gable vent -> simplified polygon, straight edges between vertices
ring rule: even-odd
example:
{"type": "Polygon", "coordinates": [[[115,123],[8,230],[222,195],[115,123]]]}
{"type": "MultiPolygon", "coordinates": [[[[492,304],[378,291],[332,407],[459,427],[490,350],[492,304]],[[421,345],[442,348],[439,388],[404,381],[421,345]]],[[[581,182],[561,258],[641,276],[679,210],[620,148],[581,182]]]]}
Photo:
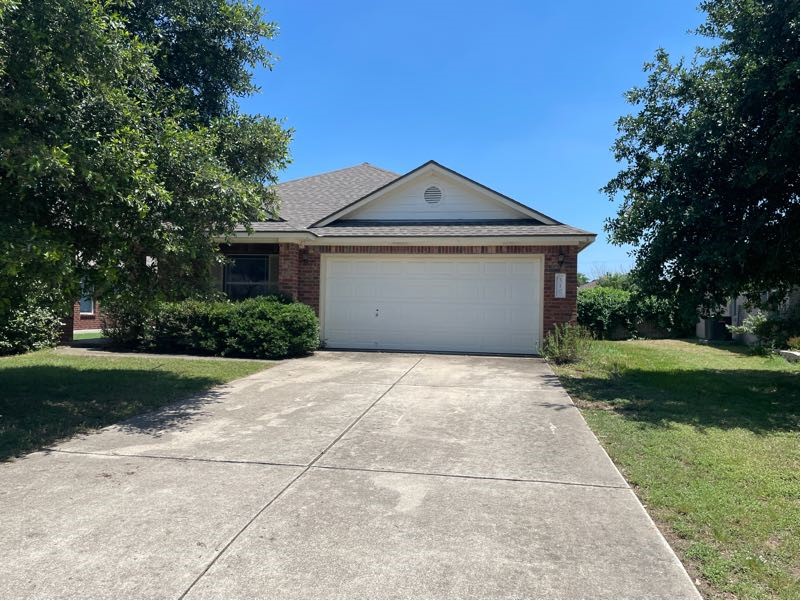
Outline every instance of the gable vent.
{"type": "Polygon", "coordinates": [[[424,199],[427,203],[431,204],[435,204],[439,202],[442,198],[442,193],[441,189],[436,186],[431,186],[426,188],[424,192],[424,199]]]}

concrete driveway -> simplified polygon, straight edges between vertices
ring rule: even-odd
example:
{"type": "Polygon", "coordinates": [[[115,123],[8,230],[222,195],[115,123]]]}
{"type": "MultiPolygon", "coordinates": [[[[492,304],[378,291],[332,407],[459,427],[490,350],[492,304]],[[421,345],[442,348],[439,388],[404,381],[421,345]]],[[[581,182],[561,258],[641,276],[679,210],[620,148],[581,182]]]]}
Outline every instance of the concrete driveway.
{"type": "Polygon", "coordinates": [[[0,467],[0,593],[1,597],[213,598],[698,598],[698,593],[668,545],[598,443],[546,364],[539,359],[400,354],[323,352],[309,358],[289,361],[183,404],[117,425],[0,467]]]}

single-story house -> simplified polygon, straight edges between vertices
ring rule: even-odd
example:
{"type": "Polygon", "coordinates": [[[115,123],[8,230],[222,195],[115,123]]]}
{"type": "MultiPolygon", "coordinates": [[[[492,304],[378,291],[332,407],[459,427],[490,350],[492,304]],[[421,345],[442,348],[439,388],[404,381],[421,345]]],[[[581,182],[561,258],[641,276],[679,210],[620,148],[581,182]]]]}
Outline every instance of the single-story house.
{"type": "Polygon", "coordinates": [[[243,227],[221,247],[231,260],[219,273],[222,289],[233,298],[280,292],[311,306],[320,318],[322,343],[326,348],[473,352],[482,353],[537,353],[544,335],[559,323],[576,321],[577,254],[594,241],[596,235],[565,224],[443,166],[432,160],[402,175],[366,163],[277,185],[280,202],[280,220],[252,223],[250,233],[243,227]]]}

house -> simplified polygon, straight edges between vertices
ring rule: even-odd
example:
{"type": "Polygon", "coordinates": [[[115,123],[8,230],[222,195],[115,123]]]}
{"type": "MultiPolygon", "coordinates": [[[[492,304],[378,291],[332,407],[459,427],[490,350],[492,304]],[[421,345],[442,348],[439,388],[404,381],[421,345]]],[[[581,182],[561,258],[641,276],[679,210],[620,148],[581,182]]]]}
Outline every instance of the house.
{"type": "Polygon", "coordinates": [[[73,306],[72,321],[68,326],[74,330],[84,330],[99,329],[103,327],[99,301],[90,294],[84,294],[73,306]]]}
{"type": "MultiPolygon", "coordinates": [[[[753,334],[732,334],[728,326],[742,326],[747,317],[759,311],[765,312],[783,317],[793,316],[797,317],[799,313],[799,286],[794,286],[784,298],[780,304],[772,310],[759,309],[745,296],[739,295],[730,299],[725,305],[721,305],[713,316],[699,315],[698,321],[696,325],[696,337],[702,340],[732,340],[750,345],[756,344],[759,339],[753,334]]],[[[761,295],[761,303],[767,303],[770,294],[766,292],[761,295]]]]}
{"type": "Polygon", "coordinates": [[[280,292],[311,306],[320,317],[322,343],[326,348],[505,353],[537,353],[544,335],[559,323],[576,321],[577,254],[594,240],[596,235],[562,223],[431,160],[401,176],[368,163],[283,183],[276,188],[281,201],[280,220],[253,223],[251,233],[242,228],[221,247],[231,260],[220,274],[222,289],[233,298],[280,292]]]}

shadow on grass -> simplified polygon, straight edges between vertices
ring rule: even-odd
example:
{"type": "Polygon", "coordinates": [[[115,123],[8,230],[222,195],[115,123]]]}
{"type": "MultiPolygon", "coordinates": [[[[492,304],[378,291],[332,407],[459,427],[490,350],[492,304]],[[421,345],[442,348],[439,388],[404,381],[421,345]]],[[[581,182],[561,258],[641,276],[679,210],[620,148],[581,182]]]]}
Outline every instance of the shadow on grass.
{"type": "Polygon", "coordinates": [[[217,378],[179,375],[168,371],[129,369],[77,369],[65,366],[22,366],[3,369],[0,396],[0,461],[35,450],[70,435],[105,426],[136,416],[136,418],[120,425],[123,429],[157,435],[166,430],[180,429],[188,420],[203,414],[202,407],[215,401],[219,395],[208,389],[222,382],[217,378]]]}
{"type": "Polygon", "coordinates": [[[768,370],[688,370],[654,371],[639,369],[624,369],[618,374],[606,378],[589,376],[563,379],[563,384],[574,399],[582,399],[580,404],[585,407],[614,411],[627,419],[663,427],[673,423],[687,424],[700,428],[744,428],[756,433],[798,430],[799,411],[799,377],[797,373],[768,370]]]}

